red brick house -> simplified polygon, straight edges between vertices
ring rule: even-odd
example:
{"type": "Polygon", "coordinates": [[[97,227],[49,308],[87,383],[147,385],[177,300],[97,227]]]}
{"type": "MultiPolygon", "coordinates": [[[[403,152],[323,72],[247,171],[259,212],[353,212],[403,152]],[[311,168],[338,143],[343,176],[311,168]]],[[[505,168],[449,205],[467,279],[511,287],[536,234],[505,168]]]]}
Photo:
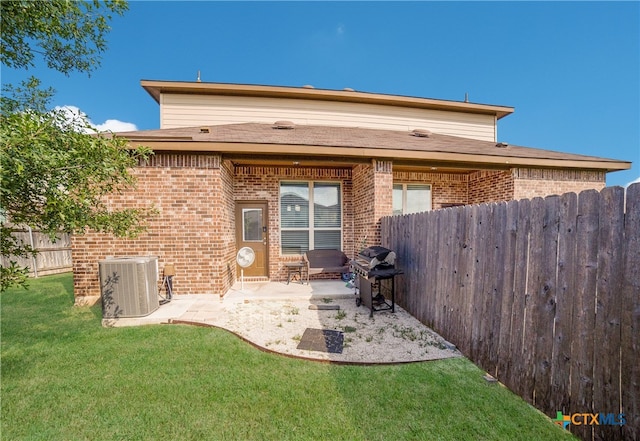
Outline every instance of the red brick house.
{"type": "Polygon", "coordinates": [[[108,256],[139,255],[159,255],[159,265],[175,264],[174,289],[179,293],[225,293],[240,275],[234,259],[239,248],[250,245],[257,253],[256,263],[244,273],[257,280],[286,280],[285,262],[298,260],[306,249],[339,248],[352,257],[361,247],[379,243],[379,220],[382,216],[442,208],[448,206],[525,198],[605,187],[605,173],[630,168],[629,162],[508,145],[497,141],[497,121],[513,112],[512,107],[338,90],[192,82],[141,81],[144,89],[160,104],[160,129],[123,133],[133,145],[151,146],[156,155],[136,169],[138,189],[111,197],[112,205],[138,207],[153,205],[159,213],[149,222],[148,232],[136,239],[119,239],[103,234],[90,233],[72,238],[75,296],[99,296],[98,261],[108,256]]]}

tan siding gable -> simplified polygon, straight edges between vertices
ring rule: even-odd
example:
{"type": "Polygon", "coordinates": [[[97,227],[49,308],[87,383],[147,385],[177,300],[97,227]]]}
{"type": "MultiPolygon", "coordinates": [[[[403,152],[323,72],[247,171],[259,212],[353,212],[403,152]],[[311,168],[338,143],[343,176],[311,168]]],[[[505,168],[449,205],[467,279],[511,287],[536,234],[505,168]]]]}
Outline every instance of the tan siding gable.
{"type": "Polygon", "coordinates": [[[162,94],[160,102],[161,128],[165,129],[205,125],[216,125],[254,122],[271,124],[277,120],[292,120],[295,124],[369,128],[402,131],[408,131],[418,128],[427,129],[437,133],[488,141],[496,141],[495,117],[491,115],[396,107],[371,104],[348,103],[308,100],[255,97],[235,97],[174,94],[162,94]]]}

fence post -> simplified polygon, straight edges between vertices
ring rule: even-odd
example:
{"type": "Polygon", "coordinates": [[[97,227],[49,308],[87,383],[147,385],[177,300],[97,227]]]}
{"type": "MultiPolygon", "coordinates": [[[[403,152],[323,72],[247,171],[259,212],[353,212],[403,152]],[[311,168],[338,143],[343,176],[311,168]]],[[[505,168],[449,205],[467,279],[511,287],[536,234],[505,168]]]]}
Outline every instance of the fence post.
{"type": "MultiPolygon", "coordinates": [[[[35,254],[32,257],[34,276],[34,277],[38,278],[37,258],[35,254]]],[[[27,227],[29,232],[30,244],[31,248],[35,250],[35,246],[34,241],[32,228],[29,226],[27,227]]]]}

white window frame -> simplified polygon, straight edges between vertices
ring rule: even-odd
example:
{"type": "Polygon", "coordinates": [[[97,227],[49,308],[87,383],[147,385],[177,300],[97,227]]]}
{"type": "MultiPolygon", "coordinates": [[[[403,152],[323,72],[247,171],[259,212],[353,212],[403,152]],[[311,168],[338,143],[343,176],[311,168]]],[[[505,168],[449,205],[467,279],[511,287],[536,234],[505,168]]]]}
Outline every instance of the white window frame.
{"type": "Polygon", "coordinates": [[[428,207],[426,211],[431,211],[433,206],[432,199],[433,199],[432,188],[432,184],[427,184],[416,182],[394,182],[393,187],[400,185],[402,186],[402,215],[409,214],[407,211],[407,186],[418,186],[428,188],[429,194],[428,207]]]}
{"type": "Polygon", "coordinates": [[[309,227],[287,228],[283,228],[281,221],[279,230],[280,236],[280,254],[283,255],[282,248],[282,231],[309,231],[309,250],[313,250],[315,243],[315,231],[338,231],[340,235],[340,249],[342,249],[344,240],[343,231],[344,204],[343,189],[343,182],[316,180],[311,181],[305,180],[281,180],[279,184],[278,206],[280,219],[282,219],[281,206],[281,189],[283,184],[307,184],[309,191],[309,227]],[[321,227],[315,228],[314,221],[315,216],[314,191],[315,184],[337,184],[340,198],[340,214],[339,227],[321,227]]]}

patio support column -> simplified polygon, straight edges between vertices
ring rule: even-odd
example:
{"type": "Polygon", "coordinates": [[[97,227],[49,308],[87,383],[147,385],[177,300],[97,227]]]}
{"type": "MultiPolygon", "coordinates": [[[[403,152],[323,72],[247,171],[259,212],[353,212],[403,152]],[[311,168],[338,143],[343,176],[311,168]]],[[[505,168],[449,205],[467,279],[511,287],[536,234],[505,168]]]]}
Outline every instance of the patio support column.
{"type": "Polygon", "coordinates": [[[393,170],[392,161],[383,161],[373,159],[370,164],[359,164],[353,168],[354,219],[355,239],[353,254],[357,254],[362,248],[374,245],[379,245],[381,241],[380,232],[380,218],[392,214],[393,210],[392,200],[393,194],[393,170]]]}

